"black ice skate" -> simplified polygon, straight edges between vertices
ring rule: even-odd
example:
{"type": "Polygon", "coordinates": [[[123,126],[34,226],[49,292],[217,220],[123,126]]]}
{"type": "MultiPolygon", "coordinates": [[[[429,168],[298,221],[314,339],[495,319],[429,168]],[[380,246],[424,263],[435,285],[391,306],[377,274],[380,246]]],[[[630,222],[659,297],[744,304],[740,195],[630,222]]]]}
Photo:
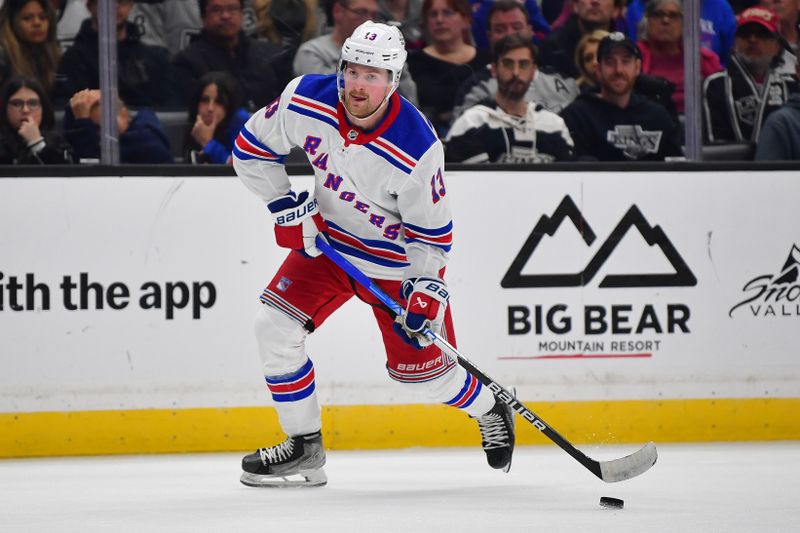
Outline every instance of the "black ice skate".
{"type": "Polygon", "coordinates": [[[514,414],[510,407],[498,399],[493,407],[488,413],[476,418],[482,437],[482,446],[486,454],[488,463],[492,468],[501,469],[506,473],[510,470],[515,443],[514,414]]]}
{"type": "Polygon", "coordinates": [[[327,482],[327,478],[322,468],[325,463],[325,454],[322,444],[321,431],[312,434],[290,437],[278,445],[267,448],[262,448],[244,457],[242,461],[243,474],[239,480],[245,485],[255,487],[305,487],[324,486],[327,482]]]}

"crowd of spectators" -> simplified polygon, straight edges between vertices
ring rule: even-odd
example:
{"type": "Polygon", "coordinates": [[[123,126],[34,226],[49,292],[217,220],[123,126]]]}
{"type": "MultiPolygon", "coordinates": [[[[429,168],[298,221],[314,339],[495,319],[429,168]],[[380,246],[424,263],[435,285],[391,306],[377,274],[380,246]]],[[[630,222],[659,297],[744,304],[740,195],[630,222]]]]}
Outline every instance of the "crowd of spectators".
{"type": "MultiPolygon", "coordinates": [[[[342,44],[358,25],[371,18],[400,27],[410,56],[398,92],[425,113],[444,143],[448,162],[525,163],[592,160],[608,161],[671,160],[682,158],[684,100],[684,7],[681,0],[116,0],[117,116],[121,162],[134,163],[228,164],[237,132],[251,114],[275,99],[294,76],[335,73],[342,44]]],[[[0,0],[0,164],[63,164],[98,161],[101,104],[98,33],[98,0],[0,0]]],[[[700,0],[702,136],[705,145],[746,145],[757,160],[800,159],[800,65],[800,0],[700,0]]]]}

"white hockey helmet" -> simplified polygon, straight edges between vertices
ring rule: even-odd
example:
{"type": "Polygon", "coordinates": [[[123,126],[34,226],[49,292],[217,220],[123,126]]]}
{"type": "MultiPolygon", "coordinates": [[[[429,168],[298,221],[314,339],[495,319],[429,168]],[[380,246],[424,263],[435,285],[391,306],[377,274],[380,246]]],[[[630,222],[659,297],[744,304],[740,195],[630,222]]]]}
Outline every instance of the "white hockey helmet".
{"type": "Polygon", "coordinates": [[[385,69],[391,73],[391,89],[386,98],[388,99],[398,86],[400,77],[407,57],[404,39],[398,28],[386,24],[367,21],[356,28],[351,36],[345,40],[342,49],[337,71],[340,100],[344,89],[343,82],[343,71],[345,63],[353,63],[361,65],[385,69]]]}

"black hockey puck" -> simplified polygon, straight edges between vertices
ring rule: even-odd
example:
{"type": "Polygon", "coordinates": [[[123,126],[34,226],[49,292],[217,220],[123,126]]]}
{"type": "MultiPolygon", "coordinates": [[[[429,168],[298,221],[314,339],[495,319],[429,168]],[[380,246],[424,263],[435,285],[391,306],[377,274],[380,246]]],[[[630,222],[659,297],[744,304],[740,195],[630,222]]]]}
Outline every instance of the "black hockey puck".
{"type": "Polygon", "coordinates": [[[622,509],[624,505],[624,500],[611,497],[600,497],[600,505],[607,508],[622,509]]]}

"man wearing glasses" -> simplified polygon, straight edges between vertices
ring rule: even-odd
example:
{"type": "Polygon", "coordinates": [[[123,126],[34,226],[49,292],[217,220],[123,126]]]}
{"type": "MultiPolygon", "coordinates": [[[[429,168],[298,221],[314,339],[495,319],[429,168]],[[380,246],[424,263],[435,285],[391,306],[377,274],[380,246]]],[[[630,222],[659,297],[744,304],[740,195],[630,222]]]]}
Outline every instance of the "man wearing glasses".
{"type": "MultiPolygon", "coordinates": [[[[300,46],[294,58],[293,69],[296,76],[308,74],[331,74],[336,72],[343,44],[358,26],[369,20],[380,22],[379,8],[377,0],[336,0],[332,7],[333,27],[332,32],[307,41],[300,46]]],[[[416,106],[417,100],[416,85],[406,67],[400,80],[399,93],[416,106]]]]}
{"type": "Polygon", "coordinates": [[[242,87],[247,107],[254,110],[272,101],[292,75],[276,67],[284,59],[278,45],[246,36],[242,29],[243,15],[243,0],[197,0],[204,28],[196,39],[173,58],[176,75],[182,86],[184,99],[188,99],[202,74],[213,71],[225,71],[237,79],[242,87]]]}

